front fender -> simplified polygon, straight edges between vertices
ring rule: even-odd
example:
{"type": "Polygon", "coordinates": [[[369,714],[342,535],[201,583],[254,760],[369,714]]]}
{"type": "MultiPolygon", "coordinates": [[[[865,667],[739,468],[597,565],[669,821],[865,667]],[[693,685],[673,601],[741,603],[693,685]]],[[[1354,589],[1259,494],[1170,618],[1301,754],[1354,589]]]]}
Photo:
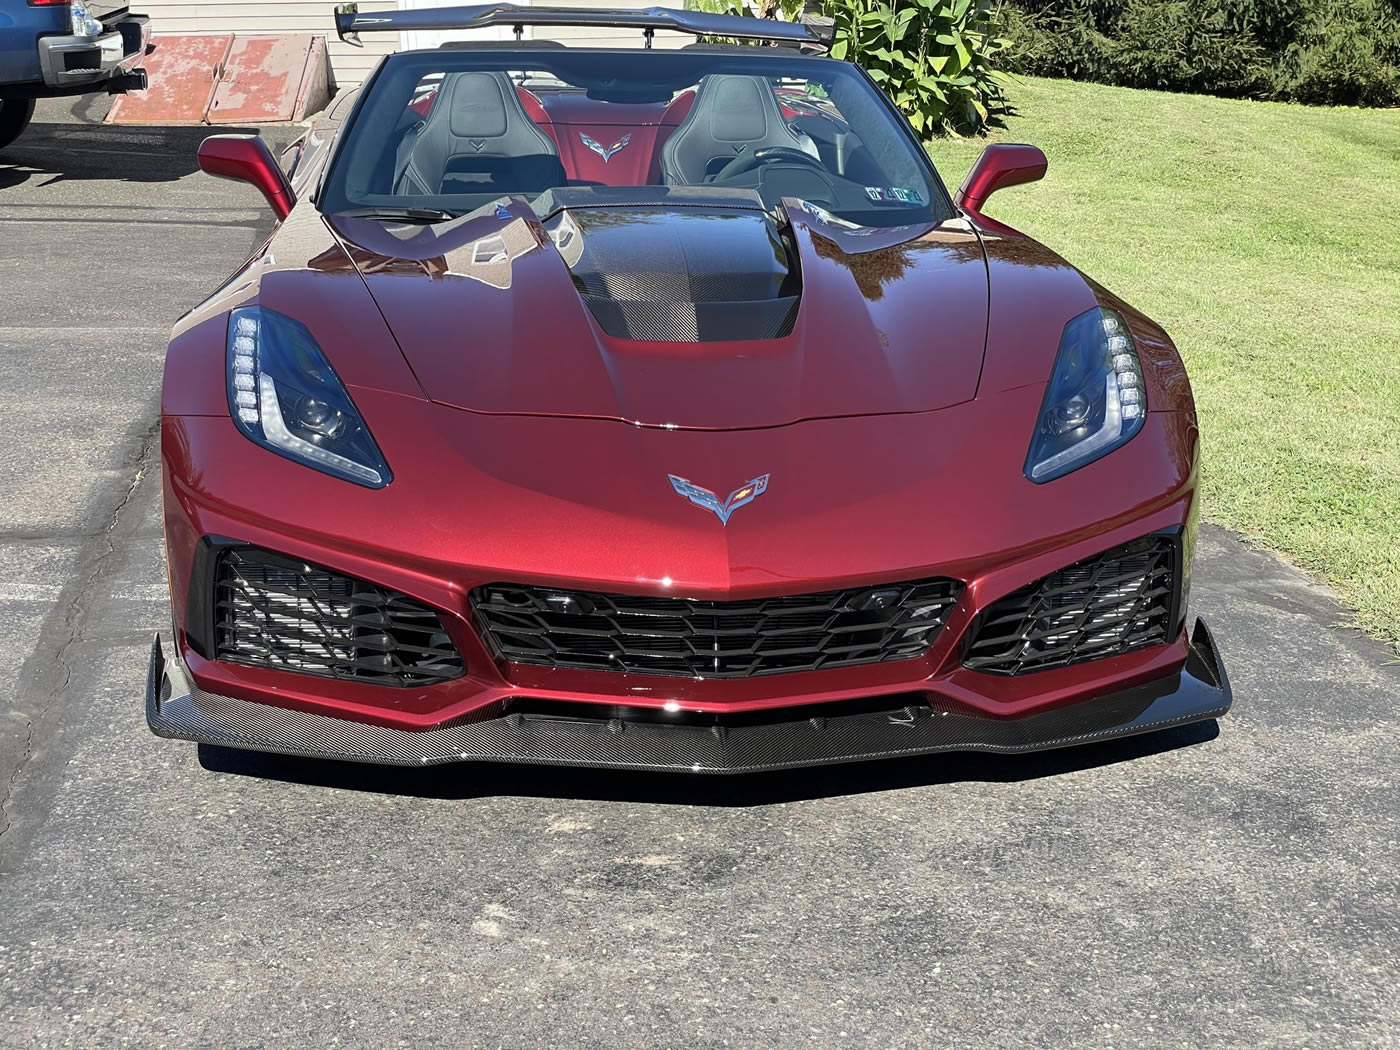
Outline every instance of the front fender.
{"type": "Polygon", "coordinates": [[[228,415],[225,362],[228,313],[236,307],[257,304],[292,317],[306,325],[345,385],[423,399],[423,392],[351,259],[331,234],[311,202],[299,203],[268,241],[219,289],[175,324],[167,352],[162,393],[162,414],[169,416],[228,415]]]}

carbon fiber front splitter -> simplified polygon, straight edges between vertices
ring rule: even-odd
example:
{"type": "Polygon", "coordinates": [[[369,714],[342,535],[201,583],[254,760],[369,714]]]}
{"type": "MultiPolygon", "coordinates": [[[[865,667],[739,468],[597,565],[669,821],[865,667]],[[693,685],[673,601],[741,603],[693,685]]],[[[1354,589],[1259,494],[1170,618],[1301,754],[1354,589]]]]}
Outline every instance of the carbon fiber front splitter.
{"type": "Polygon", "coordinates": [[[873,704],[787,708],[703,725],[638,718],[588,718],[527,711],[420,731],[409,731],[295,711],[207,693],[192,684],[179,660],[166,660],[159,635],[153,642],[145,707],[149,726],[156,735],[245,749],[325,759],[409,766],[475,761],[720,773],[740,773],[951,751],[1014,753],[1059,748],[1149,732],[1215,718],[1228,712],[1233,695],[1207,625],[1196,620],[1186,666],[1177,674],[1107,696],[1016,719],[993,719],[927,695],[892,697],[873,704]]]}

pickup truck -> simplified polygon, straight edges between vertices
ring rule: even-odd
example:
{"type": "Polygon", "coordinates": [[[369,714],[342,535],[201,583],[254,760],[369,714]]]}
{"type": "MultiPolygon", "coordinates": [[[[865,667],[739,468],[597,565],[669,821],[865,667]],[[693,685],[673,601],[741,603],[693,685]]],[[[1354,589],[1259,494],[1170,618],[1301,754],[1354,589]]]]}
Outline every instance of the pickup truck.
{"type": "Polygon", "coordinates": [[[129,13],[125,0],[0,0],[0,148],[4,148],[24,130],[33,114],[35,99],[105,91],[113,94],[146,88],[146,73],[139,65],[149,49],[150,31],[148,16],[129,13]]]}

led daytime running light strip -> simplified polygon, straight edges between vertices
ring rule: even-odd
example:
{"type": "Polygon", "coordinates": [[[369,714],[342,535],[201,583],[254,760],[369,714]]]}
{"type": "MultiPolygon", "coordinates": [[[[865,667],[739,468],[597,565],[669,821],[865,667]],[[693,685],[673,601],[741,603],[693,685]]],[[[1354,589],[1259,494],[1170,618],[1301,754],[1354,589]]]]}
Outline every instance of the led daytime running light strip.
{"type": "Polygon", "coordinates": [[[330,466],[375,485],[382,484],[383,479],[379,471],[325,449],[292,433],[286,425],[274,380],[258,370],[258,348],[259,322],[247,316],[237,318],[233,348],[233,376],[235,407],[241,422],[250,425],[260,425],[264,436],[269,443],[308,460],[330,466]]]}
{"type": "Polygon", "coordinates": [[[248,317],[238,317],[233,346],[234,357],[233,361],[235,404],[240,420],[246,424],[258,424],[260,420],[255,386],[257,371],[257,348],[258,322],[248,317]]]}
{"type": "Polygon", "coordinates": [[[1117,398],[1121,405],[1122,418],[1126,420],[1137,419],[1145,409],[1140,364],[1132,349],[1128,336],[1123,332],[1121,323],[1116,316],[1105,313],[1102,320],[1102,325],[1107,338],[1110,365],[1117,379],[1117,398]]]}

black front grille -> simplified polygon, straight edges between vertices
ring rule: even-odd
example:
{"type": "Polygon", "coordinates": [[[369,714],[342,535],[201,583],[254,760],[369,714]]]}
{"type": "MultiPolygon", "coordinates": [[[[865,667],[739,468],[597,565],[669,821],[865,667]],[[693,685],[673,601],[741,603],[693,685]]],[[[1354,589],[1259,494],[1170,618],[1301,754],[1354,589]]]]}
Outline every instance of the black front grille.
{"type": "Polygon", "coordinates": [[[220,554],[213,583],[215,658],[238,663],[390,686],[423,686],[463,675],[464,665],[435,610],[403,594],[271,553],[249,549],[231,549],[220,554]]]}
{"type": "Polygon", "coordinates": [[[1053,668],[1127,652],[1167,642],[1174,594],[1176,543],[1170,536],[1155,535],[1138,539],[1058,571],[992,604],[979,619],[963,662],[967,668],[1010,675],[1053,668]]]}
{"type": "Polygon", "coordinates": [[[955,580],[937,579],[794,596],[726,602],[679,598],[616,595],[494,583],[474,590],[470,599],[479,624],[495,651],[507,662],[562,668],[705,678],[740,678],[915,658],[926,652],[959,597],[961,585],[955,580]]]}

